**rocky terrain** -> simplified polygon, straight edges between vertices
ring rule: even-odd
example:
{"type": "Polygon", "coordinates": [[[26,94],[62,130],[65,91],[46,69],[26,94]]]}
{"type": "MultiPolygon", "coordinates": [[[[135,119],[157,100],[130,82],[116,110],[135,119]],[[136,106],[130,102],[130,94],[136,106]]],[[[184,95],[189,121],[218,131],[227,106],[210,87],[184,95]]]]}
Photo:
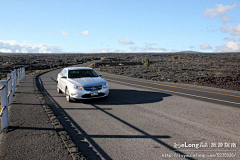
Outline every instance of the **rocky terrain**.
{"type": "Polygon", "coordinates": [[[36,70],[41,70],[59,67],[71,66],[72,65],[81,64],[89,61],[96,60],[94,56],[89,55],[77,54],[0,54],[0,79],[2,79],[6,78],[7,74],[8,74],[15,69],[22,67],[25,67],[27,73],[32,72],[36,70]]]}
{"type": "Polygon", "coordinates": [[[94,67],[100,71],[102,71],[122,75],[138,78],[142,78],[150,80],[159,81],[165,81],[177,83],[185,83],[204,86],[215,87],[220,88],[240,91],[240,53],[215,53],[217,54],[209,53],[194,53],[189,54],[177,53],[175,54],[114,54],[114,55],[104,59],[101,63],[96,63],[94,67]],[[147,58],[148,63],[144,62],[147,58]]]}
{"type": "Polygon", "coordinates": [[[107,54],[0,54],[0,79],[6,78],[6,74],[15,69],[24,66],[27,72],[31,72],[35,70],[49,69],[49,68],[69,66],[71,65],[80,64],[91,61],[93,62],[92,67],[101,72],[107,72],[116,74],[157,81],[165,81],[177,83],[184,83],[221,88],[240,91],[240,53],[157,53],[147,53],[143,54],[137,53],[114,53],[116,54],[109,53],[107,54]]]}

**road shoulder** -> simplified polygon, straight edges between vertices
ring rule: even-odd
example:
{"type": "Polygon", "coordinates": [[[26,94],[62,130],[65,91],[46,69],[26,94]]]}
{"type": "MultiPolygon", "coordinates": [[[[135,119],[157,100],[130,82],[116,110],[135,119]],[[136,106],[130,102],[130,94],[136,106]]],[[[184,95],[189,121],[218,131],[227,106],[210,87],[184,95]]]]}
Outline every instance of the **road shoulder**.
{"type": "Polygon", "coordinates": [[[43,105],[39,98],[39,93],[35,85],[35,77],[31,75],[26,76],[17,88],[16,93],[14,99],[14,103],[10,105],[9,110],[9,128],[2,130],[2,137],[0,145],[0,159],[9,159],[7,160],[16,159],[51,159],[68,160],[72,158],[63,142],[46,113],[43,107],[43,105]]]}

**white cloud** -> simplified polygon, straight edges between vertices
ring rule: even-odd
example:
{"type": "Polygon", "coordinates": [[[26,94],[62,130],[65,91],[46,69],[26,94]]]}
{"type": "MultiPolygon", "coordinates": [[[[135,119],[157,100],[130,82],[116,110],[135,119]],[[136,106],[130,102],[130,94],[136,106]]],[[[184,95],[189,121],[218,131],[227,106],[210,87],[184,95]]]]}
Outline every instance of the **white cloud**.
{"type": "Polygon", "coordinates": [[[149,47],[151,48],[144,46],[146,47],[133,46],[135,47],[129,47],[129,50],[123,50],[112,48],[104,48],[89,50],[85,52],[88,53],[127,53],[136,52],[134,53],[141,52],[156,51],[168,51],[164,48],[153,48],[149,47]]]}
{"type": "Polygon", "coordinates": [[[129,50],[135,51],[141,47],[138,46],[133,46],[128,48],[131,49],[129,50]]]}
{"type": "Polygon", "coordinates": [[[211,49],[212,48],[208,43],[204,43],[206,44],[200,45],[201,50],[202,49],[211,49]]]}
{"type": "Polygon", "coordinates": [[[193,46],[189,46],[190,49],[194,49],[196,47],[193,46]]]}
{"type": "Polygon", "coordinates": [[[87,36],[91,33],[87,30],[86,30],[81,32],[83,34],[81,35],[87,36]]]}
{"type": "Polygon", "coordinates": [[[19,43],[17,41],[11,40],[5,41],[7,40],[0,40],[0,52],[15,53],[61,53],[63,48],[62,46],[56,45],[51,45],[37,44],[19,43]]]}
{"type": "MultiPolygon", "coordinates": [[[[113,48],[103,48],[91,50],[86,51],[86,53],[129,53],[133,52],[135,53],[142,52],[159,51],[168,51],[164,48],[156,47],[151,47],[157,45],[156,43],[145,43],[145,46],[132,46],[128,48],[130,49],[124,49],[124,50],[113,48]]],[[[119,43],[127,45],[132,44],[134,44],[131,40],[125,39],[119,39],[119,43]]]]}
{"type": "Polygon", "coordinates": [[[151,47],[154,45],[158,45],[154,43],[155,44],[151,44],[145,43],[147,44],[143,47],[136,46],[130,47],[128,48],[132,51],[144,51],[142,52],[149,51],[168,51],[164,48],[158,47],[151,47]]]}
{"type": "Polygon", "coordinates": [[[221,16],[222,23],[223,22],[229,22],[235,20],[231,17],[226,15],[225,15],[221,16]]]}
{"type": "Polygon", "coordinates": [[[225,52],[240,52],[240,44],[236,42],[231,41],[229,42],[228,42],[224,45],[220,46],[216,46],[216,51],[225,52]]]}
{"type": "Polygon", "coordinates": [[[62,30],[62,35],[65,36],[69,36],[69,34],[67,32],[63,31],[62,30]]]}
{"type": "Polygon", "coordinates": [[[146,51],[166,51],[166,49],[164,48],[156,47],[146,46],[148,45],[145,46],[140,48],[141,50],[146,51]]]}
{"type": "Polygon", "coordinates": [[[180,52],[182,50],[171,49],[166,51],[170,53],[173,52],[180,52]]]}
{"type": "Polygon", "coordinates": [[[158,47],[154,47],[152,46],[157,46],[157,43],[145,43],[145,46],[144,47],[140,47],[141,50],[146,51],[168,51],[164,48],[158,47]]]}
{"type": "Polygon", "coordinates": [[[100,49],[95,49],[86,51],[86,53],[122,53],[126,52],[126,51],[113,48],[98,48],[100,49]]]}
{"type": "Polygon", "coordinates": [[[207,18],[211,18],[210,19],[214,18],[218,16],[220,16],[222,21],[225,22],[230,21],[231,19],[230,17],[226,15],[226,12],[231,9],[235,8],[237,5],[236,3],[232,5],[228,5],[224,6],[223,4],[218,4],[217,3],[216,8],[208,8],[204,11],[203,15],[207,18]]]}
{"type": "MultiPolygon", "coordinates": [[[[166,51],[166,49],[164,48],[156,47],[152,47],[157,45],[157,43],[145,43],[145,46],[142,47],[136,46],[129,47],[130,51],[135,51],[133,52],[140,51],[144,52],[147,51],[166,51]]],[[[117,41],[121,44],[130,45],[134,44],[134,42],[128,39],[120,39],[117,41]]]]}
{"type": "Polygon", "coordinates": [[[0,49],[0,52],[5,53],[11,53],[13,52],[9,49],[0,49]]]}
{"type": "Polygon", "coordinates": [[[153,46],[158,44],[156,43],[146,43],[148,42],[144,43],[148,46],[153,46]]]}
{"type": "Polygon", "coordinates": [[[228,27],[224,26],[220,28],[222,29],[220,29],[222,32],[229,33],[234,36],[239,36],[240,34],[240,23],[239,25],[232,27],[228,27]]]}
{"type": "Polygon", "coordinates": [[[236,41],[236,39],[234,38],[226,37],[222,40],[229,41],[236,41]]]}
{"type": "Polygon", "coordinates": [[[120,39],[117,41],[121,44],[127,45],[131,45],[135,43],[134,42],[128,39],[128,38],[126,39],[120,39]]]}

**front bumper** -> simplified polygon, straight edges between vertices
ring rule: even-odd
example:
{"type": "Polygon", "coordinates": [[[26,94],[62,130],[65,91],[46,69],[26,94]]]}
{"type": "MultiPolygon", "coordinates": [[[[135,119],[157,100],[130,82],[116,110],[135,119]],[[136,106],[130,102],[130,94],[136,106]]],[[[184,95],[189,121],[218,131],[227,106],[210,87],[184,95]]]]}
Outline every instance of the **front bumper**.
{"type": "Polygon", "coordinates": [[[70,97],[74,99],[87,99],[102,98],[107,97],[109,94],[109,88],[107,87],[108,88],[103,88],[100,90],[91,91],[81,90],[75,89],[69,90],[70,94],[70,97]]]}

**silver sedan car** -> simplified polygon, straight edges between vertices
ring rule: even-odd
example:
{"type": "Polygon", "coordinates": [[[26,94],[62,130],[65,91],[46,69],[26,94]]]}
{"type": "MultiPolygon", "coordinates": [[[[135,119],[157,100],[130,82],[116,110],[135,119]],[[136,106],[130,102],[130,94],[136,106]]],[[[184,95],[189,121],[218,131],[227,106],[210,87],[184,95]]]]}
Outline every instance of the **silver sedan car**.
{"type": "Polygon", "coordinates": [[[107,81],[102,78],[101,79],[101,74],[97,74],[93,69],[86,67],[69,67],[65,68],[58,74],[57,79],[58,83],[57,84],[57,89],[58,93],[64,93],[66,96],[67,101],[70,102],[79,99],[79,100],[84,99],[103,98],[107,98],[109,95],[109,87],[107,81]]]}

